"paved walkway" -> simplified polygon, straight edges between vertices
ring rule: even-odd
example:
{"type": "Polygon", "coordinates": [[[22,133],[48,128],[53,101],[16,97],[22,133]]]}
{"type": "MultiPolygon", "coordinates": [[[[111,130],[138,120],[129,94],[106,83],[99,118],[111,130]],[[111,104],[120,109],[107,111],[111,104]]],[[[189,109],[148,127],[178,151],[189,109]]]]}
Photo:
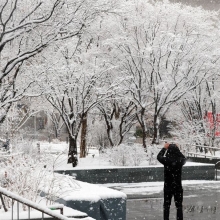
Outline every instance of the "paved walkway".
{"type": "MultiPolygon", "coordinates": [[[[163,215],[162,211],[163,207],[163,203],[162,199],[144,199],[140,200],[128,200],[127,205],[127,220],[157,220],[161,220],[163,219],[163,215]]],[[[188,205],[184,205],[184,219],[189,220],[219,220],[219,208],[217,209],[215,205],[211,206],[212,205],[205,206],[198,204],[200,202],[198,201],[195,203],[190,200],[192,199],[185,198],[185,204],[188,203],[186,204],[188,205]]],[[[175,208],[172,204],[170,216],[170,220],[176,220],[176,216],[175,218],[176,212],[175,208]]]]}
{"type": "MultiPolygon", "coordinates": [[[[193,185],[185,187],[184,194],[184,220],[220,220],[220,182],[213,185],[211,184],[193,185]]],[[[127,220],[162,220],[163,200],[163,193],[158,193],[156,194],[148,195],[144,197],[140,195],[140,199],[138,199],[138,195],[129,196],[127,203],[127,220]]],[[[176,211],[174,206],[174,202],[172,201],[170,220],[176,220],[176,211]]]]}

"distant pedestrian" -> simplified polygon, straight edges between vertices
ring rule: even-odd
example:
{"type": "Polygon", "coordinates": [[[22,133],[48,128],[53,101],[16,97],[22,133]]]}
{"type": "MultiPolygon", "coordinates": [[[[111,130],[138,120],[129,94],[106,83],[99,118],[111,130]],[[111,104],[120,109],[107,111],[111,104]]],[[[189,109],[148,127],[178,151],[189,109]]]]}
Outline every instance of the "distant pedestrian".
{"type": "Polygon", "coordinates": [[[175,205],[177,210],[177,220],[183,220],[183,213],[182,206],[183,198],[182,177],[181,179],[182,173],[182,166],[185,164],[186,160],[185,156],[182,154],[176,144],[172,144],[165,142],[164,147],[159,153],[157,157],[158,161],[164,165],[164,207],[163,211],[164,216],[164,220],[169,220],[170,207],[172,198],[174,196],[175,205]]]}
{"type": "Polygon", "coordinates": [[[4,141],[3,147],[5,151],[8,151],[9,150],[10,140],[8,138],[5,143],[4,141]]]}

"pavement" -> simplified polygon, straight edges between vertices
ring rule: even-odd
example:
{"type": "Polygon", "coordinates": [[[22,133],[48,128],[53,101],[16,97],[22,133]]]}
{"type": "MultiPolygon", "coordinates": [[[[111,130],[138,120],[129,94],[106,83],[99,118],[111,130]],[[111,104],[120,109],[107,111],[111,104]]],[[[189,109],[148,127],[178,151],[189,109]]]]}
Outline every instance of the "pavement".
{"type": "MultiPolygon", "coordinates": [[[[127,220],[143,220],[141,219],[150,220],[162,220],[163,218],[163,199],[159,198],[158,199],[150,198],[148,199],[140,199],[128,200],[127,203],[127,220]]],[[[218,204],[211,202],[204,204],[200,204],[203,203],[207,198],[208,197],[201,198],[203,199],[196,197],[190,198],[184,197],[184,205],[183,203],[184,211],[184,219],[187,220],[219,220],[219,208],[218,204]]],[[[176,220],[176,212],[173,201],[172,204],[170,214],[170,220],[176,220]]]]}
{"type": "MultiPolygon", "coordinates": [[[[220,181],[217,181],[207,182],[195,184],[185,185],[184,188],[184,200],[183,204],[184,214],[184,220],[220,220],[220,181]]],[[[163,220],[163,192],[161,191],[153,193],[144,193],[140,192],[136,192],[132,194],[128,194],[127,207],[127,220],[163,220]]],[[[176,211],[173,200],[172,201],[170,217],[170,220],[176,220],[176,211]]],[[[123,187],[121,187],[121,191],[123,191],[123,187]]],[[[110,187],[113,188],[118,188],[116,187],[110,187]]]]}

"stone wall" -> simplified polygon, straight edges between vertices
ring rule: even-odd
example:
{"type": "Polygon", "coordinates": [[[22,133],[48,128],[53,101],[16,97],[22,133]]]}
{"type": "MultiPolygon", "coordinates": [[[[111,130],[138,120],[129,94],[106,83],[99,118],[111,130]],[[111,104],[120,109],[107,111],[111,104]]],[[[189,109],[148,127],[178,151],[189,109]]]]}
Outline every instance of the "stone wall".
{"type": "MultiPolygon", "coordinates": [[[[65,170],[58,170],[55,172],[68,175],[76,175],[76,179],[82,181],[96,184],[111,183],[129,183],[146,182],[163,181],[164,175],[163,177],[163,172],[164,168],[161,166],[157,166],[155,167],[144,167],[136,168],[138,167],[120,168],[98,169],[89,169],[85,170],[85,169],[79,170],[81,169],[65,170]]],[[[182,180],[215,180],[215,168],[213,164],[209,165],[205,164],[203,165],[184,166],[182,172],[182,180]]]]}

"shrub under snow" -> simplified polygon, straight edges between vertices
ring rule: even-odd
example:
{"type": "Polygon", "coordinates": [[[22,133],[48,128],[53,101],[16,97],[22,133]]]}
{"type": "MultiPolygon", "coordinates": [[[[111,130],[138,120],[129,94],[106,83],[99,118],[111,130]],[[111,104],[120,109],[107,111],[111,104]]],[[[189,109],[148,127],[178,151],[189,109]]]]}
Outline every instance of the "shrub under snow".
{"type": "Polygon", "coordinates": [[[143,145],[137,144],[135,144],[131,146],[129,145],[122,144],[114,147],[110,149],[107,149],[103,156],[108,159],[111,164],[121,166],[139,166],[142,161],[147,160],[147,155],[142,146],[143,145]]]}

